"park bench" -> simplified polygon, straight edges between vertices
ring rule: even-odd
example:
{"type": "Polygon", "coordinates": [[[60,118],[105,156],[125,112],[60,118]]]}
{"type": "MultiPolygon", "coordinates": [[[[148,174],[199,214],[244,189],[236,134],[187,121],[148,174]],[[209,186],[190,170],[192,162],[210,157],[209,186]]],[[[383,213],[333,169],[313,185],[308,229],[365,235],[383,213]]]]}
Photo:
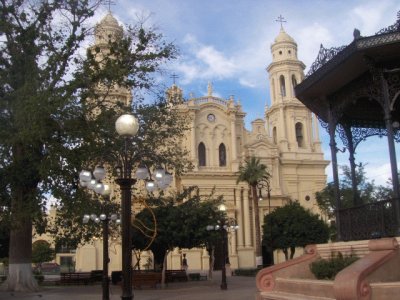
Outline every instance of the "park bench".
{"type": "Polygon", "coordinates": [[[132,277],[132,283],[134,288],[141,288],[144,286],[157,288],[157,284],[160,284],[162,278],[161,273],[153,272],[133,272],[132,277]]]}
{"type": "Polygon", "coordinates": [[[185,270],[166,270],[165,273],[166,279],[166,283],[177,281],[188,281],[188,277],[185,270]]]}
{"type": "Polygon", "coordinates": [[[59,284],[64,285],[78,285],[82,284],[87,285],[90,283],[93,283],[93,279],[92,274],[91,272],[67,272],[65,273],[60,273],[60,279],[59,284]]]}

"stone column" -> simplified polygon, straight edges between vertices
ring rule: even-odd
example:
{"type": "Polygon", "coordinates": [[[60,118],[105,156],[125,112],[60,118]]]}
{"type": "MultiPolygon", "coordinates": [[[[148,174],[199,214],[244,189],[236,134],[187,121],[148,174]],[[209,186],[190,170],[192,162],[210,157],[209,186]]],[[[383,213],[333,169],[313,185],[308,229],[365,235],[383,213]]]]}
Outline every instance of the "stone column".
{"type": "Polygon", "coordinates": [[[235,119],[231,120],[231,146],[232,152],[231,162],[237,160],[237,151],[236,134],[236,128],[235,119]]]}
{"type": "Polygon", "coordinates": [[[237,191],[238,190],[234,190],[235,194],[235,202],[237,209],[237,222],[239,226],[238,232],[237,233],[238,237],[237,240],[239,248],[244,246],[243,240],[244,228],[244,224],[242,216],[243,216],[242,199],[241,195],[240,193],[238,198],[236,193],[237,191]]]}
{"type": "Polygon", "coordinates": [[[251,224],[249,206],[249,199],[248,190],[246,189],[244,189],[243,194],[244,201],[243,202],[243,207],[244,217],[243,215],[244,220],[243,224],[244,228],[245,238],[245,245],[246,247],[250,247],[252,245],[251,240],[252,242],[251,231],[251,224]]]}

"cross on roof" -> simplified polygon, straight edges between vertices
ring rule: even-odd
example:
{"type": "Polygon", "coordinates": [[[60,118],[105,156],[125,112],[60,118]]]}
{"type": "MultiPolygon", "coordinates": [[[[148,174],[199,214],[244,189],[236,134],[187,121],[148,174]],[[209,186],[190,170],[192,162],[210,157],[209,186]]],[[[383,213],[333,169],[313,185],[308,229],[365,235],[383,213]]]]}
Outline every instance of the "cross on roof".
{"type": "Polygon", "coordinates": [[[281,23],[281,29],[283,29],[283,23],[286,23],[287,22],[282,15],[278,15],[280,16],[277,18],[278,19],[274,21],[279,22],[281,23]]]}
{"type": "Polygon", "coordinates": [[[176,79],[180,77],[174,73],[169,77],[173,79],[173,84],[177,83],[176,82],[176,79]]]}
{"type": "Polygon", "coordinates": [[[111,0],[102,0],[102,3],[107,6],[108,6],[108,9],[110,13],[111,11],[111,5],[115,5],[115,1],[111,0]]]}

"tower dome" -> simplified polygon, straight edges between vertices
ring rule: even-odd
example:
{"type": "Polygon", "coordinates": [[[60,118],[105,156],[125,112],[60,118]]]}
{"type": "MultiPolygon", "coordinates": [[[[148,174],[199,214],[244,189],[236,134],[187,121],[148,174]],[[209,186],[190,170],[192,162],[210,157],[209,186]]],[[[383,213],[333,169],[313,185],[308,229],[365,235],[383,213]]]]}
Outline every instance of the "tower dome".
{"type": "Polygon", "coordinates": [[[118,38],[122,37],[123,32],[123,28],[118,23],[118,22],[114,16],[109,12],[96,26],[95,31],[95,39],[96,39],[95,43],[98,44],[107,43],[111,40],[112,41],[118,38]]]}
{"type": "Polygon", "coordinates": [[[282,27],[277,37],[275,38],[274,43],[278,43],[285,42],[294,43],[296,44],[293,38],[285,32],[283,28],[282,27]]]}
{"type": "Polygon", "coordinates": [[[274,42],[271,46],[271,50],[273,58],[273,62],[281,61],[286,60],[297,60],[297,44],[293,38],[285,32],[285,31],[282,26],[280,30],[280,31],[276,38],[275,37],[274,42]]]}

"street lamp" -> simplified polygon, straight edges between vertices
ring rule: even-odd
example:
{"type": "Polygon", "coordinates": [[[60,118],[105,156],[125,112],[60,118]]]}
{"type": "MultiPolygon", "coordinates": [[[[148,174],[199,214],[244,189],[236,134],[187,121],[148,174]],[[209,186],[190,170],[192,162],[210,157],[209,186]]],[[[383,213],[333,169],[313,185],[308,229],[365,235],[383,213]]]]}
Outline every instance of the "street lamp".
{"type": "MultiPolygon", "coordinates": [[[[97,223],[102,222],[103,246],[103,263],[102,286],[102,300],[109,300],[109,289],[108,266],[109,261],[108,242],[108,231],[109,221],[113,221],[117,224],[121,224],[116,214],[111,214],[111,216],[107,216],[108,210],[107,203],[105,203],[104,212],[99,217],[95,214],[85,214],[83,218],[83,223],[86,224],[91,220],[97,223]]],[[[91,172],[87,171],[81,171],[80,176],[80,183],[82,187],[86,187],[91,190],[98,194],[102,195],[105,199],[109,199],[110,191],[110,186],[101,182],[105,176],[104,170],[97,166],[93,172],[93,177],[91,172]]]]}
{"type": "MultiPolygon", "coordinates": [[[[131,219],[132,215],[131,208],[132,203],[131,198],[131,189],[138,179],[145,180],[145,185],[148,192],[152,192],[158,189],[166,189],[171,183],[173,179],[172,175],[159,166],[157,166],[154,172],[154,181],[152,178],[147,167],[143,165],[139,165],[136,169],[135,178],[132,177],[133,168],[136,167],[138,159],[137,154],[139,149],[132,147],[132,143],[128,142],[136,135],[139,129],[139,122],[132,114],[123,114],[116,120],[115,127],[118,135],[124,138],[124,148],[119,152],[109,154],[113,157],[113,161],[117,163],[115,169],[117,176],[115,181],[119,186],[121,191],[122,243],[122,294],[121,299],[126,300],[131,300],[134,296],[132,290],[132,247],[131,224],[131,219]]],[[[94,176],[99,175],[99,179],[96,177],[97,180],[102,180],[105,176],[105,171],[102,166],[98,166],[93,173],[94,176]]],[[[90,182],[91,185],[96,185],[96,182],[90,182]]]]}
{"type": "Polygon", "coordinates": [[[262,192],[262,188],[266,187],[267,192],[268,204],[268,213],[272,212],[271,211],[271,189],[269,180],[263,180],[257,184],[257,186],[259,190],[259,201],[263,200],[262,192]]]}
{"type": "MultiPolygon", "coordinates": [[[[236,220],[233,218],[227,218],[223,215],[220,220],[218,220],[219,225],[209,225],[205,228],[209,231],[215,230],[220,232],[221,236],[222,246],[222,258],[223,262],[222,267],[222,275],[220,288],[223,290],[227,290],[226,270],[227,254],[227,234],[228,232],[237,230],[240,227],[236,224],[236,220]]],[[[226,211],[226,207],[223,203],[218,206],[218,210],[223,213],[227,212],[226,211]]]]}

